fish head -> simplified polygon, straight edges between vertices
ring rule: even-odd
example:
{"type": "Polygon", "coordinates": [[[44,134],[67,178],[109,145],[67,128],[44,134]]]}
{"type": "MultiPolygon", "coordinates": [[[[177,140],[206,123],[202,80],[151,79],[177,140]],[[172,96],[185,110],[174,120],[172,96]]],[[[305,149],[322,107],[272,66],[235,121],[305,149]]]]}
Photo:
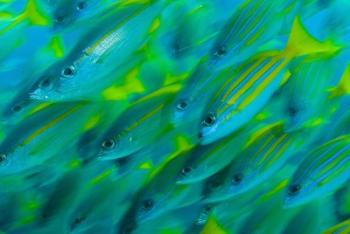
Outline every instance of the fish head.
{"type": "Polygon", "coordinates": [[[288,208],[297,206],[302,205],[313,199],[315,192],[315,183],[310,178],[296,179],[294,177],[286,188],[285,194],[284,197],[284,207],[288,208]]]}
{"type": "Polygon", "coordinates": [[[11,123],[12,121],[17,122],[17,120],[23,118],[23,117],[31,108],[35,106],[35,102],[34,104],[32,100],[31,101],[27,95],[25,96],[21,95],[23,96],[18,96],[13,99],[10,103],[6,105],[1,115],[2,117],[1,123],[2,122],[8,123],[10,122],[11,123]]]}
{"type": "Polygon", "coordinates": [[[200,144],[204,145],[212,143],[217,141],[225,137],[244,126],[250,119],[247,112],[240,110],[235,109],[227,113],[222,113],[218,114],[218,110],[215,108],[210,108],[208,112],[205,115],[204,114],[200,123],[200,127],[198,138],[199,138],[200,144]]]}
{"type": "MultiPolygon", "coordinates": [[[[64,100],[72,97],[72,94],[77,95],[79,94],[79,88],[84,88],[77,85],[78,76],[77,69],[79,68],[75,65],[70,63],[63,64],[59,63],[54,66],[53,68],[49,68],[47,72],[44,73],[34,85],[30,94],[31,99],[43,101],[47,100],[58,101],[64,100]]],[[[79,74],[80,75],[84,74],[79,74]]]]}
{"type": "Polygon", "coordinates": [[[130,133],[125,133],[112,137],[108,137],[108,136],[103,139],[101,143],[99,155],[99,159],[106,160],[115,159],[127,156],[132,153],[136,151],[135,148],[138,144],[138,140],[134,137],[134,134],[130,133]]]}
{"type": "Polygon", "coordinates": [[[198,136],[200,143],[205,145],[211,143],[215,141],[220,137],[217,131],[217,130],[219,126],[219,120],[217,114],[214,112],[208,112],[202,119],[201,123],[200,124],[200,128],[198,136]]]}
{"type": "Polygon", "coordinates": [[[196,98],[192,97],[185,91],[184,92],[179,94],[175,99],[171,108],[172,108],[171,113],[170,122],[175,126],[181,126],[185,125],[192,124],[199,118],[204,108],[203,109],[204,100],[201,100],[200,97],[196,98]]]}
{"type": "Polygon", "coordinates": [[[177,183],[180,184],[185,184],[195,182],[198,180],[193,180],[195,173],[196,169],[197,169],[193,163],[187,163],[187,165],[184,165],[184,166],[181,170],[177,178],[177,183]]]}
{"type": "Polygon", "coordinates": [[[25,147],[17,147],[16,149],[4,150],[0,150],[0,175],[8,175],[15,174],[21,172],[26,169],[28,169],[28,164],[27,164],[29,160],[28,157],[28,152],[26,152],[25,147]]]}

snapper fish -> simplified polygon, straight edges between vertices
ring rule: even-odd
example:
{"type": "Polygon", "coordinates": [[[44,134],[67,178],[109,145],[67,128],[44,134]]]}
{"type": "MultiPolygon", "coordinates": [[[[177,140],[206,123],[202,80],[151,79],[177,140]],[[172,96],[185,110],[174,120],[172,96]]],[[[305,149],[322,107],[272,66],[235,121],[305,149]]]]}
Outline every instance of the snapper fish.
{"type": "Polygon", "coordinates": [[[284,127],[283,123],[280,122],[271,124],[255,132],[244,146],[242,150],[232,161],[226,168],[216,174],[212,177],[208,179],[209,189],[206,194],[205,202],[217,202],[231,198],[249,190],[266,180],[279,170],[295,151],[300,144],[297,136],[285,133],[283,127],[284,127]]]}
{"type": "Polygon", "coordinates": [[[117,119],[103,135],[100,147],[100,151],[98,154],[98,158],[102,160],[108,160],[115,159],[127,156],[145,147],[155,141],[166,129],[170,127],[165,120],[166,118],[166,106],[172,99],[174,95],[174,91],[178,90],[180,86],[175,84],[156,91],[138,100],[124,112],[117,119]]]}
{"type": "Polygon", "coordinates": [[[207,144],[215,141],[223,137],[240,128],[256,115],[265,105],[269,100],[275,91],[277,90],[288,80],[290,73],[286,66],[296,57],[305,55],[314,56],[324,53],[335,53],[341,48],[330,41],[320,42],[315,39],[306,31],[298,17],[296,17],[294,21],[286,48],[282,51],[273,51],[260,54],[253,58],[240,68],[237,76],[232,77],[227,77],[227,80],[214,96],[207,108],[207,110],[200,123],[200,129],[199,136],[201,144],[207,144]]]}
{"type": "MultiPolygon", "coordinates": [[[[47,100],[56,101],[80,99],[92,92],[96,92],[96,88],[104,89],[110,82],[109,74],[120,66],[125,62],[133,55],[138,55],[142,51],[141,47],[147,40],[147,39],[157,27],[158,17],[164,5],[162,1],[157,3],[149,2],[142,4],[132,4],[118,8],[117,12],[113,12],[102,18],[101,22],[82,39],[72,50],[64,60],[57,62],[61,65],[53,64],[54,69],[50,68],[40,76],[38,83],[32,87],[33,91],[29,94],[31,98],[37,100],[47,100]]],[[[134,56],[135,59],[139,56],[134,56]]]]}
{"type": "Polygon", "coordinates": [[[327,142],[313,150],[305,156],[305,158],[299,166],[292,177],[285,195],[285,207],[293,207],[302,205],[314,200],[322,198],[332,193],[350,178],[349,170],[350,146],[350,139],[349,135],[343,135],[327,142]]]}
{"type": "Polygon", "coordinates": [[[124,233],[129,233],[136,229],[139,225],[148,220],[154,219],[165,213],[167,211],[181,208],[193,204],[201,199],[201,191],[202,185],[201,183],[189,186],[187,185],[178,185],[173,182],[179,175],[186,159],[191,156],[191,151],[186,151],[181,153],[168,160],[151,174],[143,187],[136,193],[132,203],[128,210],[117,225],[119,232],[124,233]],[[167,183],[163,183],[166,179],[167,183]]]}
{"type": "Polygon", "coordinates": [[[59,104],[43,110],[24,120],[7,134],[0,145],[1,158],[0,167],[0,174],[5,175],[12,174],[24,171],[39,165],[59,152],[72,141],[79,132],[79,121],[84,121],[88,112],[84,111],[84,103],[66,103],[64,104],[59,104]],[[75,120],[75,125],[68,128],[72,120],[75,120]],[[76,118],[80,115],[81,119],[76,118]],[[71,132],[74,128],[75,131],[71,132]]]}
{"type": "Polygon", "coordinates": [[[280,0],[278,3],[269,1],[252,1],[248,0],[243,3],[235,12],[233,16],[219,32],[208,55],[203,57],[188,79],[184,89],[178,94],[174,104],[172,122],[177,125],[187,122],[193,123],[191,120],[197,120],[203,112],[208,100],[228,76],[232,76],[233,69],[227,69],[227,71],[222,71],[225,75],[218,75],[219,67],[223,67],[241,62],[252,56],[254,51],[280,32],[282,25],[284,26],[285,16],[280,9],[280,0]]]}

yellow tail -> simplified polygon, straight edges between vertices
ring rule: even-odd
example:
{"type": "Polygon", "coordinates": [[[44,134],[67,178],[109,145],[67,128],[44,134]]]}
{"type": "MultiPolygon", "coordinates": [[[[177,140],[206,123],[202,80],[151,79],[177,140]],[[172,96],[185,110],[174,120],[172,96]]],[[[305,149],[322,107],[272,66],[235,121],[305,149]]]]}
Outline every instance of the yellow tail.
{"type": "Polygon", "coordinates": [[[330,94],[331,98],[336,97],[338,97],[344,95],[350,95],[350,64],[348,64],[342,76],[340,81],[339,81],[338,85],[330,90],[330,94]]]}
{"type": "Polygon", "coordinates": [[[315,54],[333,54],[340,50],[341,47],[336,45],[332,41],[328,40],[323,42],[319,41],[311,35],[309,33],[302,24],[302,23],[299,17],[297,17],[294,19],[288,42],[285,51],[286,55],[292,57],[315,54]]]}

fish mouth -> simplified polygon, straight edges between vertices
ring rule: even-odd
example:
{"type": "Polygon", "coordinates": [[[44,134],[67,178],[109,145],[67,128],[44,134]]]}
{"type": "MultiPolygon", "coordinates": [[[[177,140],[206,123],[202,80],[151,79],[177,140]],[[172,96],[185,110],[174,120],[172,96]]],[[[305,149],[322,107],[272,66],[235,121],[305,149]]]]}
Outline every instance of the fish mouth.
{"type": "Polygon", "coordinates": [[[42,95],[44,94],[39,90],[37,89],[30,93],[29,94],[30,99],[35,100],[47,100],[50,98],[46,95],[42,95]]]}

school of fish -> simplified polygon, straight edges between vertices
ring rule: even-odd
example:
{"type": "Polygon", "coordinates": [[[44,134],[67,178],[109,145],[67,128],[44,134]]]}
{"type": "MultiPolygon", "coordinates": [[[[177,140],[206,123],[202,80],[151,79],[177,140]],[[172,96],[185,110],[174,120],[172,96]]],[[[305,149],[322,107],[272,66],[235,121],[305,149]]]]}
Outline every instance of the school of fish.
{"type": "Polygon", "coordinates": [[[350,234],[350,1],[346,0],[0,0],[0,234],[197,234],[350,234]]]}

